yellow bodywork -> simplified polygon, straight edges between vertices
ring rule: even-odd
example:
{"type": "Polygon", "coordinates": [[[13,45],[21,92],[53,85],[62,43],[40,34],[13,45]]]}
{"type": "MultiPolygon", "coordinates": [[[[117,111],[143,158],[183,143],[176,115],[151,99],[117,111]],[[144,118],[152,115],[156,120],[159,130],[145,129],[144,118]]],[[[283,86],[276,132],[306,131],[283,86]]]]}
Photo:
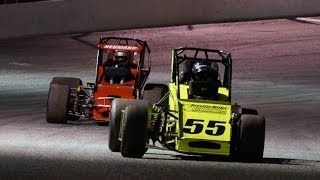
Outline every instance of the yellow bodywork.
{"type": "MultiPolygon", "coordinates": [[[[177,93],[178,89],[176,84],[172,83],[169,83],[169,88],[170,92],[169,99],[169,108],[171,113],[178,117],[176,124],[175,133],[178,135],[175,139],[175,148],[178,152],[201,154],[205,154],[230,155],[231,127],[230,123],[231,113],[231,105],[228,100],[229,90],[224,87],[219,87],[218,91],[219,95],[219,101],[195,99],[188,99],[188,90],[189,86],[185,84],[180,84],[180,99],[177,99],[177,93]]],[[[171,116],[170,120],[174,120],[171,116]]]]}

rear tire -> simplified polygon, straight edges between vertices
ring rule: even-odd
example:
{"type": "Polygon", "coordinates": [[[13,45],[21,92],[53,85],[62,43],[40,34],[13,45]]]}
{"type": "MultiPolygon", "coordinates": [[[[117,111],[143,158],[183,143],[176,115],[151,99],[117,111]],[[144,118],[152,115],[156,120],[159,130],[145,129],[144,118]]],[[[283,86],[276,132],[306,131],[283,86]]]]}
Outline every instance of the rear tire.
{"type": "Polygon", "coordinates": [[[80,85],[82,85],[82,81],[78,78],[68,77],[54,77],[51,82],[50,85],[53,84],[67,85],[68,86],[71,88],[76,88],[80,85]]]}
{"type": "Polygon", "coordinates": [[[125,119],[122,136],[121,147],[121,153],[123,157],[136,158],[142,158],[146,151],[147,130],[148,116],[148,104],[145,100],[145,103],[140,103],[142,102],[135,103],[128,106],[125,111],[125,119]]]}
{"type": "Polygon", "coordinates": [[[64,85],[54,84],[53,83],[50,87],[49,92],[47,103],[46,115],[46,119],[48,123],[52,123],[63,124],[67,123],[68,108],[69,94],[69,87],[64,85]]]}
{"type": "MultiPolygon", "coordinates": [[[[153,84],[149,83],[148,85],[147,83],[144,89],[143,95],[143,99],[148,101],[152,104],[154,104],[160,101],[163,96],[168,92],[168,88],[167,85],[161,84],[153,84]]],[[[168,101],[163,102],[166,104],[168,104],[168,101]]]]}
{"type": "Polygon", "coordinates": [[[120,149],[121,143],[119,140],[120,127],[121,119],[121,111],[124,110],[125,110],[126,106],[133,100],[125,99],[119,99],[117,98],[112,101],[110,116],[109,129],[109,140],[108,145],[109,143],[109,149],[113,152],[120,152],[120,149]]]}
{"type": "Polygon", "coordinates": [[[243,108],[237,104],[236,104],[232,106],[232,112],[238,114],[245,115],[243,114],[258,115],[258,111],[255,109],[247,108],[243,108]]]}
{"type": "Polygon", "coordinates": [[[258,115],[258,111],[255,109],[246,108],[242,108],[242,114],[258,115]]]}
{"type": "MultiPolygon", "coordinates": [[[[77,97],[78,93],[77,89],[81,84],[82,86],[82,82],[81,79],[77,78],[69,77],[54,77],[51,82],[50,85],[55,84],[65,85],[69,87],[70,89],[70,94],[76,95],[77,97]]],[[[76,98],[74,96],[70,96],[69,101],[69,108],[73,108],[74,103],[76,98]]],[[[80,118],[79,116],[69,115],[68,113],[67,119],[71,121],[76,121],[80,118]]]]}
{"type": "Polygon", "coordinates": [[[263,156],[265,137],[265,118],[261,116],[253,115],[247,115],[245,114],[241,116],[240,121],[239,143],[238,152],[237,154],[240,161],[251,162],[259,162],[262,160],[263,156]]]}

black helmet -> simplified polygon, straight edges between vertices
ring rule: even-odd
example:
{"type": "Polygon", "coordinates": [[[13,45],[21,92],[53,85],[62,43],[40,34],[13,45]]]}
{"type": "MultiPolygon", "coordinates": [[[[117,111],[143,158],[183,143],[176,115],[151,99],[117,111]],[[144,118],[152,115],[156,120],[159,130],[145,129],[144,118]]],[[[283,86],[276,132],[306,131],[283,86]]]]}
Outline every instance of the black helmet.
{"type": "Polygon", "coordinates": [[[192,71],[193,79],[196,81],[203,81],[212,82],[217,80],[218,74],[217,70],[218,71],[216,63],[214,62],[211,64],[206,63],[202,62],[195,62],[192,67],[192,71]]]}
{"type": "Polygon", "coordinates": [[[128,59],[128,54],[129,56],[128,52],[124,51],[117,51],[114,53],[115,61],[122,62],[129,60],[128,59]]]}

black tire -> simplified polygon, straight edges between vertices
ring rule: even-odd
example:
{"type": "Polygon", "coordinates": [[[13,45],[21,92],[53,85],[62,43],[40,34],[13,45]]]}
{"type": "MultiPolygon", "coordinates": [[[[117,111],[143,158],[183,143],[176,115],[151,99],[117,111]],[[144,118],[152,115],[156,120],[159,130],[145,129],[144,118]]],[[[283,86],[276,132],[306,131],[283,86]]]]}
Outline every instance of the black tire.
{"type": "MultiPolygon", "coordinates": [[[[144,89],[143,95],[143,99],[148,101],[152,104],[154,104],[160,101],[163,96],[168,92],[168,89],[167,85],[161,84],[153,84],[149,83],[151,84],[146,84],[146,85],[144,89]]],[[[165,104],[169,103],[166,100],[165,104]]]]}
{"type": "Polygon", "coordinates": [[[111,122],[107,121],[99,121],[98,124],[100,126],[109,126],[109,123],[111,122]]]}
{"type": "Polygon", "coordinates": [[[124,125],[122,133],[121,149],[121,153],[123,157],[136,158],[142,158],[146,151],[147,130],[148,116],[148,104],[146,100],[145,103],[134,103],[126,107],[125,114],[124,125]]]}
{"type": "Polygon", "coordinates": [[[246,108],[242,108],[242,114],[256,115],[258,115],[258,111],[255,109],[246,108]]]}
{"type": "MultiPolygon", "coordinates": [[[[51,82],[50,85],[51,87],[51,84],[56,84],[65,85],[69,87],[70,89],[70,94],[77,94],[77,92],[76,87],[77,89],[79,85],[82,85],[82,83],[81,79],[72,77],[54,77],[51,82]]],[[[77,116],[69,115],[67,117],[68,120],[75,121],[79,119],[81,117],[77,116]]],[[[75,102],[75,96],[74,98],[73,96],[69,98],[69,105],[72,109],[75,102]]]]}
{"type": "Polygon", "coordinates": [[[50,87],[48,96],[46,114],[46,119],[48,123],[52,123],[63,124],[67,123],[68,108],[69,94],[69,87],[65,85],[53,84],[50,87]]]}
{"type": "Polygon", "coordinates": [[[236,104],[232,106],[232,112],[234,113],[243,115],[243,114],[258,115],[258,111],[256,109],[244,108],[243,108],[237,104],[236,104]]]}
{"type": "Polygon", "coordinates": [[[245,114],[241,116],[240,121],[239,143],[238,152],[238,157],[240,161],[251,162],[259,162],[262,160],[263,156],[265,137],[265,118],[261,116],[253,115],[247,115],[245,114]]]}
{"type": "Polygon", "coordinates": [[[119,141],[119,137],[121,118],[121,111],[124,110],[125,110],[126,106],[133,100],[125,99],[119,99],[117,98],[112,101],[110,116],[109,129],[109,142],[108,140],[109,149],[113,152],[120,152],[121,141],[119,141]]]}
{"type": "Polygon", "coordinates": [[[68,77],[54,77],[51,82],[50,85],[53,84],[67,85],[68,86],[71,88],[76,88],[80,85],[82,85],[82,81],[78,78],[68,77]]]}

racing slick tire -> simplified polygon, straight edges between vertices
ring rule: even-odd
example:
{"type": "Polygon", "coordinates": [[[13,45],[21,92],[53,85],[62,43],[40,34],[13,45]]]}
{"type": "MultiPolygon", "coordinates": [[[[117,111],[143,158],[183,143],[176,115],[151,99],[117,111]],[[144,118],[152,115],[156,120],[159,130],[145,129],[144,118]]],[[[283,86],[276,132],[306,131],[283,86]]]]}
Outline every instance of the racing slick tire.
{"type": "Polygon", "coordinates": [[[112,101],[110,116],[109,129],[110,134],[109,135],[109,142],[108,140],[109,149],[113,152],[120,152],[120,150],[121,142],[119,141],[119,137],[121,118],[121,111],[124,110],[125,110],[126,106],[133,100],[125,99],[121,99],[117,98],[112,101]]]}
{"type": "MultiPolygon", "coordinates": [[[[54,77],[51,82],[50,85],[55,84],[65,85],[69,87],[70,89],[70,94],[74,95],[69,97],[69,106],[73,107],[73,106],[75,102],[76,96],[78,96],[78,92],[77,90],[78,86],[82,85],[82,83],[81,79],[72,77],[54,77]]],[[[68,113],[67,119],[72,121],[76,121],[80,118],[79,116],[69,115],[68,113]]]]}
{"type": "Polygon", "coordinates": [[[265,135],[265,118],[261,116],[248,114],[243,114],[240,119],[240,127],[239,138],[238,157],[240,161],[251,162],[259,162],[262,160],[263,156],[264,149],[265,135]]]}
{"type": "Polygon", "coordinates": [[[242,108],[242,114],[258,115],[258,111],[255,109],[246,108],[242,108]]]}
{"type": "Polygon", "coordinates": [[[82,85],[82,83],[81,79],[72,77],[54,77],[51,82],[50,84],[57,84],[66,85],[70,87],[71,88],[76,88],[79,86],[77,85],[82,85]]]}
{"type": "Polygon", "coordinates": [[[258,115],[258,111],[255,109],[247,108],[243,108],[237,104],[236,104],[232,106],[232,112],[234,113],[243,115],[243,114],[258,115]]]}
{"type": "Polygon", "coordinates": [[[52,123],[63,124],[67,123],[68,108],[69,94],[69,87],[65,85],[56,84],[52,84],[50,87],[48,96],[46,112],[46,119],[48,123],[52,123]]]}
{"type": "Polygon", "coordinates": [[[148,112],[148,107],[149,103],[146,101],[142,101],[134,103],[126,107],[124,121],[124,125],[122,134],[121,149],[121,153],[123,157],[136,158],[142,158],[146,151],[147,134],[148,112]]]}
{"type": "MultiPolygon", "coordinates": [[[[148,85],[147,83],[144,89],[143,95],[143,99],[148,101],[152,104],[154,104],[160,101],[163,96],[168,92],[168,88],[167,85],[161,84],[157,84],[149,83],[148,85]]],[[[168,101],[163,102],[166,104],[168,104],[168,101]]]]}

